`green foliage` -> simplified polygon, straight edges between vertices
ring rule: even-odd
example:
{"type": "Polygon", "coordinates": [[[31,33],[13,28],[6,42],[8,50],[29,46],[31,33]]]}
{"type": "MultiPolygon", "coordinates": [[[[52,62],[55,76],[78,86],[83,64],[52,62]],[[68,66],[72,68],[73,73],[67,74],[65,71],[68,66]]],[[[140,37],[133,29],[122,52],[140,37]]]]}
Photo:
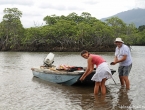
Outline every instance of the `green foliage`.
{"type": "Polygon", "coordinates": [[[139,45],[145,45],[145,28],[144,30],[138,33],[135,41],[134,44],[139,45]]]}
{"type": "Polygon", "coordinates": [[[8,49],[13,49],[18,47],[19,46],[20,46],[21,41],[21,37],[23,37],[24,28],[23,27],[21,23],[20,18],[22,15],[21,11],[20,11],[16,8],[8,8],[4,9],[5,16],[4,14],[3,19],[3,20],[1,24],[1,42],[3,43],[3,47],[1,47],[7,50],[8,49]]]}
{"type": "Polygon", "coordinates": [[[142,26],[139,26],[138,30],[141,31],[145,30],[145,25],[140,25],[142,26]]]}
{"type": "Polygon", "coordinates": [[[86,12],[82,12],[80,16],[73,12],[66,16],[63,15],[59,16],[53,15],[44,17],[43,21],[47,22],[45,26],[26,28],[24,29],[21,23],[20,18],[22,16],[22,12],[20,11],[16,8],[6,8],[4,11],[3,21],[0,24],[0,41],[1,45],[0,46],[1,50],[22,50],[35,51],[40,50],[53,51],[79,51],[83,49],[87,49],[91,51],[102,51],[104,48],[106,52],[111,50],[111,48],[114,52],[114,46],[113,42],[116,37],[122,37],[126,44],[133,45],[133,44],[140,45],[138,44],[145,45],[145,34],[144,25],[139,27],[139,29],[136,28],[134,24],[128,24],[128,25],[125,23],[120,19],[116,17],[112,17],[112,18],[106,20],[106,22],[103,22],[91,16],[91,14],[86,12]]]}
{"type": "Polygon", "coordinates": [[[59,18],[58,16],[54,15],[50,16],[46,16],[43,20],[47,23],[46,24],[50,25],[54,25],[57,21],[59,18]]]}
{"type": "Polygon", "coordinates": [[[111,18],[106,20],[107,24],[112,27],[114,31],[114,35],[117,37],[121,36],[121,34],[124,34],[126,30],[126,25],[122,20],[117,17],[113,17],[111,18]]]}
{"type": "Polygon", "coordinates": [[[120,37],[124,40],[126,44],[131,45],[135,44],[136,40],[135,41],[136,37],[136,34],[138,30],[137,29],[133,23],[132,24],[128,24],[128,25],[123,22],[122,20],[117,17],[113,17],[111,18],[106,20],[106,22],[110,27],[111,25],[111,27],[114,31],[115,38],[116,37],[120,37]]]}

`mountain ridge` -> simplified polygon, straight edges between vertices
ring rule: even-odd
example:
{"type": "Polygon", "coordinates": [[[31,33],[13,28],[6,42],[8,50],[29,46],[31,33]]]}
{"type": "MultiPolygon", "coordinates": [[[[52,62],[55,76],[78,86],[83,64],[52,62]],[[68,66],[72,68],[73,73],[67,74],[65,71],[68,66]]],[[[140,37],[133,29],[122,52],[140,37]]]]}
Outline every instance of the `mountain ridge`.
{"type": "Polygon", "coordinates": [[[133,9],[121,12],[116,14],[109,17],[104,18],[100,19],[100,20],[104,22],[106,19],[113,17],[117,17],[124,21],[127,25],[128,24],[134,23],[136,27],[138,27],[142,25],[145,25],[145,9],[139,8],[135,9],[133,9]]]}

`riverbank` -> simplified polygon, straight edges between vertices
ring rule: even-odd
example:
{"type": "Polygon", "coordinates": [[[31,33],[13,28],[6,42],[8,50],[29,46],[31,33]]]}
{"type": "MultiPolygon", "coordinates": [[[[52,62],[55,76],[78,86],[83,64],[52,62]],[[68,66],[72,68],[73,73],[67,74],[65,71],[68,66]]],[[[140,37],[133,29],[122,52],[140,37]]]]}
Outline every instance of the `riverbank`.
{"type": "Polygon", "coordinates": [[[2,48],[1,47],[1,51],[8,51],[23,52],[45,52],[49,51],[54,52],[79,52],[83,50],[88,50],[94,52],[92,51],[97,52],[114,52],[115,48],[114,44],[113,46],[100,46],[96,47],[98,46],[92,47],[79,47],[81,48],[77,47],[66,47],[68,48],[64,47],[54,47],[50,46],[52,47],[46,46],[41,46],[35,47],[31,46],[23,47],[17,47],[12,49],[8,48],[10,49],[2,48]]]}

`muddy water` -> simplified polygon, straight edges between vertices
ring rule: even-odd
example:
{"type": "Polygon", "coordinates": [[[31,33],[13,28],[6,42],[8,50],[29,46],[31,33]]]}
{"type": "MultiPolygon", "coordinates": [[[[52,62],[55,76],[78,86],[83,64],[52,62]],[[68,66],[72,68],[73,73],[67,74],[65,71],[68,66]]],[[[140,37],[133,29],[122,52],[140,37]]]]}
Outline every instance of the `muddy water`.
{"type": "MultiPolygon", "coordinates": [[[[30,71],[31,67],[39,66],[43,64],[44,59],[49,52],[0,52],[0,110],[112,110],[141,110],[145,110],[145,52],[145,47],[137,46],[133,46],[132,48],[133,66],[129,77],[131,85],[131,89],[127,92],[125,88],[121,88],[120,85],[117,72],[112,76],[117,84],[117,86],[110,78],[106,84],[107,88],[107,94],[104,96],[98,95],[100,96],[94,96],[93,91],[93,87],[77,86],[68,86],[50,83],[50,82],[43,81],[37,78],[33,77],[31,70],[30,71]]],[[[55,56],[55,60],[54,65],[59,66],[57,65],[63,64],[79,66],[86,66],[86,60],[80,57],[79,53],[77,51],[76,53],[54,52],[55,56]]],[[[96,53],[103,56],[109,64],[113,60],[114,56],[114,52],[106,53],[96,53]]],[[[110,66],[110,68],[117,70],[118,65],[110,66]]]]}

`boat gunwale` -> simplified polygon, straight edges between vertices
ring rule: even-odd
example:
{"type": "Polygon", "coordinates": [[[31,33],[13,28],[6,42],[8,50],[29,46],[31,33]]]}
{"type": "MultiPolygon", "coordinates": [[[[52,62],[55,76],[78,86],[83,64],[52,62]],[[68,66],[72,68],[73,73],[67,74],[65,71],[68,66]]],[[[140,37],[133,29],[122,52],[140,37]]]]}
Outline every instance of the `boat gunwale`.
{"type": "Polygon", "coordinates": [[[68,72],[70,71],[58,70],[45,69],[39,68],[31,68],[32,71],[39,72],[47,74],[51,74],[62,75],[80,75],[84,73],[86,71],[81,71],[77,70],[79,71],[68,72]]]}

